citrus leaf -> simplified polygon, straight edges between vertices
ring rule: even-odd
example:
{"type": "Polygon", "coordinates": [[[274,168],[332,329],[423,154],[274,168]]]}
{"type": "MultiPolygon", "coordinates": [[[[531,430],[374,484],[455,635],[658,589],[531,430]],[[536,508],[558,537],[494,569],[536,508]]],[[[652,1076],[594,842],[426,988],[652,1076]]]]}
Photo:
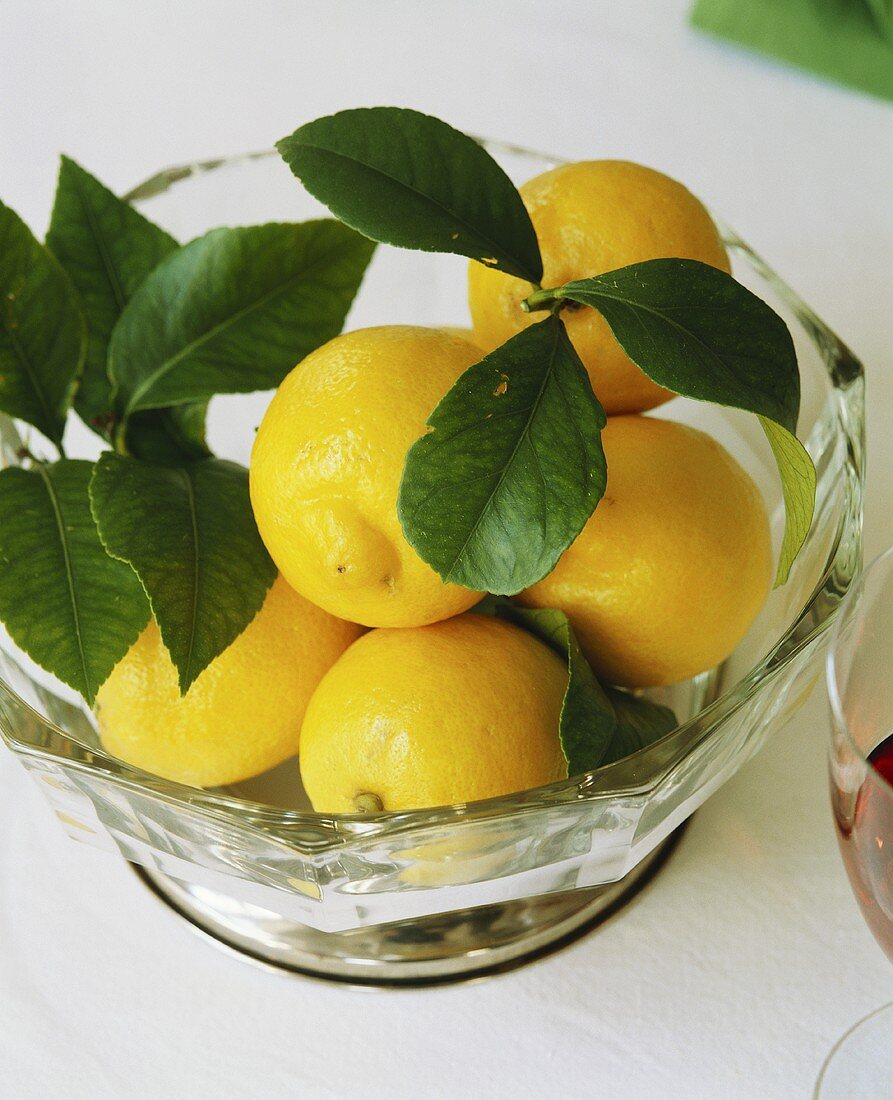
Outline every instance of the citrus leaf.
{"type": "Polygon", "coordinates": [[[529,631],[551,648],[567,663],[569,676],[559,722],[559,734],[570,777],[617,761],[649,745],[676,727],[677,722],[672,710],[648,700],[600,683],[583,654],[567,616],[558,609],[527,609],[506,600],[498,600],[489,612],[529,631]]]}
{"type": "Polygon", "coordinates": [[[46,244],[68,274],[79,295],[85,314],[88,332],[87,354],[74,405],[83,422],[104,437],[112,414],[112,387],[107,368],[108,343],[116,321],[135,291],[161,260],[179,247],[175,239],[122,200],[71,159],[63,155],[46,244]]]}
{"type": "Polygon", "coordinates": [[[537,284],[542,276],[542,262],[534,229],[518,192],[504,171],[477,142],[440,120],[413,110],[391,107],[351,109],[310,122],[276,144],[280,154],[307,190],[344,222],[372,239],[412,249],[461,254],[537,284]]]}
{"type": "Polygon", "coordinates": [[[765,417],[759,417],[760,421],[772,449],[781,477],[786,519],[785,527],[775,582],[776,588],[786,582],[792,565],[809,532],[815,507],[816,485],[816,470],[811,458],[795,435],[782,426],[765,417]]]}
{"type": "Polygon", "coordinates": [[[67,414],[82,365],[86,346],[86,329],[74,287],[58,262],[11,209],[0,203],[0,410],[30,423],[56,444],[61,444],[67,414]]]}
{"type": "Polygon", "coordinates": [[[679,259],[655,259],[561,286],[555,295],[596,309],[604,316],[625,352],[652,380],[675,393],[764,415],[794,433],[801,400],[799,374],[793,341],[783,319],[765,303],[727,273],[699,261],[679,259]]]}
{"type": "Polygon", "coordinates": [[[559,318],[553,317],[525,329],[468,370],[457,381],[428,418],[429,430],[408,451],[397,509],[408,542],[445,580],[476,590],[504,594],[517,593],[545,576],[583,527],[605,490],[606,468],[600,433],[606,418],[559,318]]]}
{"type": "Polygon", "coordinates": [[[128,566],[110,557],[102,546],[91,512],[88,490],[93,465],[81,460],[63,460],[51,465],[38,465],[29,470],[13,467],[0,471],[0,617],[16,644],[42,667],[79,692],[92,706],[97,690],[149,621],[149,605],[137,578],[128,566]]]}
{"type": "Polygon", "coordinates": [[[868,6],[878,31],[893,43],[893,2],[889,0],[867,0],[868,6]]]}
{"type": "Polygon", "coordinates": [[[108,452],[97,463],[90,489],[93,512],[107,552],[131,565],[146,590],[164,642],[178,671],[181,693],[185,693],[205,667],[234,641],[258,612],[277,572],[259,537],[249,501],[247,470],[233,463],[211,458],[178,467],[155,466],[108,452]]]}
{"type": "Polygon", "coordinates": [[[568,774],[572,776],[598,767],[602,764],[614,738],[617,722],[611,703],[583,655],[566,615],[558,609],[527,609],[503,600],[497,608],[496,614],[529,631],[551,648],[567,663],[569,675],[559,722],[559,733],[562,750],[568,765],[568,774]]]}
{"type": "Polygon", "coordinates": [[[137,412],[128,419],[123,434],[124,448],[129,456],[162,465],[176,465],[212,456],[206,440],[206,418],[209,401],[193,402],[162,409],[154,409],[137,412]]]}
{"type": "Polygon", "coordinates": [[[118,409],[126,417],[140,410],[205,400],[217,393],[247,392],[275,387],[303,356],[339,333],[375,246],[337,221],[328,219],[296,224],[278,224],[213,230],[170,255],[149,275],[126,306],[111,336],[110,373],[118,388],[118,409]]]}
{"type": "Polygon", "coordinates": [[[612,687],[606,687],[605,691],[614,711],[616,719],[616,729],[603,763],[609,763],[621,759],[653,743],[677,727],[678,722],[673,710],[643,697],[612,687]]]}
{"type": "MultiPolygon", "coordinates": [[[[129,299],[160,261],[179,247],[175,239],[122,200],[70,158],[62,157],[47,245],[69,275],[84,308],[88,334],[86,360],[73,403],[81,419],[103,438],[109,438],[114,418],[112,384],[108,371],[108,347],[112,330],[129,299]]],[[[200,403],[185,411],[159,409],[143,413],[125,443],[128,453],[154,461],[162,452],[169,463],[193,459],[209,453],[204,443],[205,404],[200,403]]]]}
{"type": "Polygon", "coordinates": [[[811,525],[815,494],[815,473],[811,460],[795,437],[800,401],[800,380],[794,344],[784,321],[764,302],[726,273],[696,260],[658,259],[636,264],[602,275],[573,282],[542,295],[545,309],[561,298],[597,309],[604,316],[625,352],[650,379],[674,393],[758,414],[768,436],[781,476],[786,506],[786,527],[776,583],[783,583],[811,525]]]}

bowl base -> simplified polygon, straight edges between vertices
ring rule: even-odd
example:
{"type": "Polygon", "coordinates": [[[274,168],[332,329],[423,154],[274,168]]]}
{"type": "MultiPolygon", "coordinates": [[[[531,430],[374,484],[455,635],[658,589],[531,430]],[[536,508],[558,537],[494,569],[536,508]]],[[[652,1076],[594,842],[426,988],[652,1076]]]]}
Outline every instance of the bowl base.
{"type": "Polygon", "coordinates": [[[322,932],[256,906],[245,905],[225,895],[132,864],[133,870],[149,889],[205,939],[249,962],[283,972],[350,985],[370,987],[415,987],[453,983],[505,972],[561,949],[594,929],[629,903],[664,866],[686,827],[682,824],[622,880],[602,886],[550,894],[340,932],[322,932]]]}

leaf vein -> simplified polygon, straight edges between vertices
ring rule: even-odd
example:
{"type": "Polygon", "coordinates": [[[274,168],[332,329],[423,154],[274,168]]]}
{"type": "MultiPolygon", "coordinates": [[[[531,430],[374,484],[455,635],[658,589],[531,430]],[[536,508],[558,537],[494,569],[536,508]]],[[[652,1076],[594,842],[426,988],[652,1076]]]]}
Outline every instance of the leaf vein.
{"type": "Polygon", "coordinates": [[[317,258],[296,274],[243,307],[198,336],[172,356],[163,362],[132,391],[127,403],[126,411],[128,415],[140,407],[140,400],[149,391],[177,365],[198,348],[214,340],[218,335],[239,322],[249,315],[288,291],[296,284],[305,279],[320,266],[328,263],[339,253],[347,250],[340,244],[324,255],[317,258]]]}
{"type": "Polygon", "coordinates": [[[519,450],[528,436],[531,424],[541,403],[554,367],[560,332],[556,329],[553,338],[553,344],[549,358],[549,362],[535,400],[531,406],[531,413],[507,461],[500,472],[497,482],[487,498],[461,547],[454,557],[447,570],[445,579],[450,580],[457,564],[464,554],[469,544],[479,529],[485,515],[490,509],[496,496],[503,484],[519,450]]]}
{"type": "Polygon", "coordinates": [[[513,263],[518,270],[526,273],[524,277],[530,284],[535,284],[536,280],[530,277],[527,263],[522,260],[502,244],[494,240],[470,223],[455,211],[446,206],[435,198],[377,166],[350,155],[302,140],[301,147],[358,165],[375,173],[405,189],[422,200],[428,205],[445,214],[459,226],[485,243],[488,249],[502,253],[513,263]]]}
{"type": "Polygon", "coordinates": [[[186,671],[186,681],[192,682],[192,667],[196,634],[197,630],[200,574],[199,534],[194,489],[190,475],[185,469],[180,469],[180,473],[186,487],[192,529],[194,564],[190,634],[185,665],[186,671]]]}
{"type": "Polygon", "coordinates": [[[61,545],[68,591],[78,651],[84,679],[84,694],[88,699],[92,694],[92,687],[88,669],[81,624],[80,612],[76,593],[73,568],[59,499],[51,479],[44,467],[38,464],[35,468],[44,483],[52,507],[61,545]]]}
{"type": "Polygon", "coordinates": [[[47,398],[35,369],[25,349],[19,340],[13,327],[4,314],[4,328],[15,353],[23,367],[45,417],[47,427],[50,433],[49,437],[56,443],[61,442],[62,433],[56,434],[55,419],[47,398]]]}
{"type": "MultiPolygon", "coordinates": [[[[703,349],[707,357],[719,366],[726,377],[739,384],[739,380],[735,372],[723,358],[708,344],[703,341],[694,330],[686,328],[657,308],[652,307],[637,299],[609,293],[603,289],[598,289],[595,294],[626,308],[635,317],[634,307],[661,320],[681,334],[682,340],[689,336],[695,345],[703,349]]],[[[774,420],[782,426],[788,427],[774,415],[766,414],[769,418],[774,420]]],[[[648,374],[647,368],[641,363],[636,364],[648,374]]],[[[641,318],[636,318],[643,327],[643,331],[647,331],[641,318]]],[[[592,306],[592,302],[584,301],[580,304],[592,306]]],[[[581,301],[580,297],[569,296],[575,301],[581,301]]],[[[753,411],[746,405],[742,405],[746,411],[753,411]]],[[[654,343],[654,334],[649,334],[652,343],[654,343]]],[[[673,388],[661,382],[666,388],[673,388]]]]}
{"type": "Polygon", "coordinates": [[[75,172],[75,188],[91,234],[95,242],[106,277],[120,314],[126,304],[127,300],[119,274],[113,261],[94,211],[87,200],[81,181],[75,172]]]}

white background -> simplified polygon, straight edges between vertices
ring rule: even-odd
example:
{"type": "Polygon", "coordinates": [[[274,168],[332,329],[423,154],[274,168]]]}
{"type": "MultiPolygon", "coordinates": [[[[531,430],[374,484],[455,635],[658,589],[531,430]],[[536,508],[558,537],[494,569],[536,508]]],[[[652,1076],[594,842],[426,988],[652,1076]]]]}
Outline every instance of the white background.
{"type": "MultiPolygon", "coordinates": [[[[0,755],[0,1096],[72,1098],[401,1097],[807,1097],[829,1046],[859,1017],[893,997],[893,973],[861,922],[837,856],[824,789],[825,704],[818,691],[794,723],[699,812],[667,870],[623,916],[559,956],[486,983],[434,991],[360,994],[259,972],[204,945],[139,886],[122,863],[69,842],[10,755],[0,755]]],[[[866,528],[869,556],[893,541],[890,492],[893,304],[893,107],[702,38],[685,26],[686,0],[507,2],[488,0],[301,2],[9,0],[0,20],[0,195],[42,233],[48,219],[58,152],[66,151],[121,191],[165,164],[267,145],[303,121],[345,106],[390,102],[431,111],[464,128],[570,157],[616,156],[643,161],[678,177],[725,216],[851,344],[869,367],[871,465],[866,528]]]]}

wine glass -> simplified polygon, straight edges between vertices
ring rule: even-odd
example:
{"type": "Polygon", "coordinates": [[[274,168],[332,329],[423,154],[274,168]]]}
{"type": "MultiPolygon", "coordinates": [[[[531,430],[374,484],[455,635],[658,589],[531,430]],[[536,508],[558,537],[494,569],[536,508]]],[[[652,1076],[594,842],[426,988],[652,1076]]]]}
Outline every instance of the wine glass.
{"type": "MultiPolygon", "coordinates": [[[[893,962],[893,547],[880,556],[854,584],[844,600],[832,632],[826,667],[832,734],[830,757],[831,797],[840,848],[851,885],[868,926],[888,957],[893,962]]],[[[835,1097],[893,1097],[893,1002],[876,1010],[845,1034],[826,1059],[814,1095],[825,1100],[835,1097]]]]}

